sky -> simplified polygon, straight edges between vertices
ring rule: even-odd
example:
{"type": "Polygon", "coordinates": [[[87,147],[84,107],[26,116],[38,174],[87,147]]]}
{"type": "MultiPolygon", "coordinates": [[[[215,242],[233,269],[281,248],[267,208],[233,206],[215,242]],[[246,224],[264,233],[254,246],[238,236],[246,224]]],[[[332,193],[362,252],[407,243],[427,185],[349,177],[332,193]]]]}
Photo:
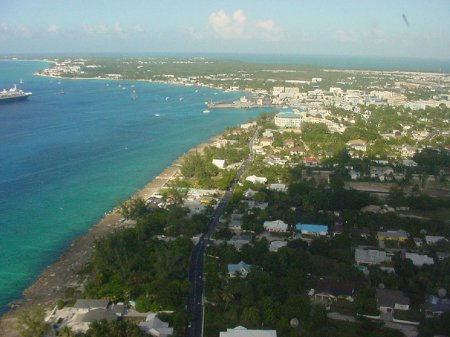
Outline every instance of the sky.
{"type": "Polygon", "coordinates": [[[0,54],[29,53],[174,53],[245,53],[378,56],[450,59],[450,0],[252,0],[121,0],[0,0],[0,54]]]}

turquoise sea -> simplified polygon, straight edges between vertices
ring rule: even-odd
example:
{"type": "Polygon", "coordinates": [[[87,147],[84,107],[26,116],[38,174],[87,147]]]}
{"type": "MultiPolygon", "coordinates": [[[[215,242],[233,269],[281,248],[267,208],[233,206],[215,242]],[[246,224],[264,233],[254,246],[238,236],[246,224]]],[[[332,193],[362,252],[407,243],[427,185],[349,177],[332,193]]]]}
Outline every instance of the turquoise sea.
{"type": "Polygon", "coordinates": [[[207,114],[203,113],[205,100],[229,100],[239,97],[238,93],[224,93],[210,89],[139,82],[91,80],[61,80],[33,76],[34,71],[47,67],[46,62],[0,61],[0,91],[24,80],[19,88],[34,93],[28,101],[0,104],[0,311],[4,311],[8,302],[20,298],[22,290],[30,285],[47,265],[51,264],[76,236],[84,233],[120,200],[124,200],[153,178],[174,160],[192,147],[229,127],[256,117],[260,110],[214,110],[207,114]],[[137,100],[131,100],[132,90],[136,90],[137,100]]]}

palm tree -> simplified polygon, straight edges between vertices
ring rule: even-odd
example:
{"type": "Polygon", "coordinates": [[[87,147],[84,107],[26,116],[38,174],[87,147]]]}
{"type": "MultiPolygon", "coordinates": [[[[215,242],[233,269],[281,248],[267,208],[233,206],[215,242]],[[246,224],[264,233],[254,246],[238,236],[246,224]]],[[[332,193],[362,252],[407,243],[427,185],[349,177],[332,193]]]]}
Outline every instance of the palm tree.
{"type": "Polygon", "coordinates": [[[233,291],[229,286],[222,291],[221,297],[224,302],[225,302],[225,306],[224,310],[226,311],[227,308],[229,303],[234,300],[235,296],[235,295],[233,291]]]}

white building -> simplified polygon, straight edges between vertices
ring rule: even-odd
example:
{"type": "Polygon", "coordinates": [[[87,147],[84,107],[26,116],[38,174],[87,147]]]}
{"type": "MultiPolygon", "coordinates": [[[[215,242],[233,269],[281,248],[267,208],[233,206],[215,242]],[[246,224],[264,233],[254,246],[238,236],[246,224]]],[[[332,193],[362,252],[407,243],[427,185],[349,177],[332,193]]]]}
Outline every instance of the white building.
{"type": "Polygon", "coordinates": [[[277,337],[277,335],[276,330],[249,330],[242,326],[239,326],[233,329],[229,329],[228,328],[226,332],[220,332],[220,333],[219,337],[277,337]]]}
{"type": "Polygon", "coordinates": [[[288,231],[288,224],[285,223],[281,220],[276,220],[274,221],[265,221],[263,225],[265,230],[269,232],[282,232],[284,233],[288,231]]]}
{"type": "Polygon", "coordinates": [[[302,121],[303,119],[301,115],[290,112],[281,112],[276,115],[275,114],[274,122],[276,126],[284,128],[295,128],[297,129],[301,127],[302,121]]]}
{"type": "Polygon", "coordinates": [[[224,169],[225,167],[225,160],[219,159],[213,159],[212,162],[212,164],[220,169],[224,169]]]}
{"type": "Polygon", "coordinates": [[[260,177],[254,175],[250,176],[249,176],[244,180],[249,181],[255,184],[255,183],[259,183],[263,184],[267,183],[267,178],[265,177],[260,177]]]}
{"type": "Polygon", "coordinates": [[[144,322],[140,322],[138,325],[141,330],[146,333],[149,334],[154,337],[167,337],[173,334],[174,330],[173,328],[169,327],[169,324],[160,320],[161,319],[157,318],[155,313],[150,313],[152,314],[147,315],[146,319],[144,322]]]}

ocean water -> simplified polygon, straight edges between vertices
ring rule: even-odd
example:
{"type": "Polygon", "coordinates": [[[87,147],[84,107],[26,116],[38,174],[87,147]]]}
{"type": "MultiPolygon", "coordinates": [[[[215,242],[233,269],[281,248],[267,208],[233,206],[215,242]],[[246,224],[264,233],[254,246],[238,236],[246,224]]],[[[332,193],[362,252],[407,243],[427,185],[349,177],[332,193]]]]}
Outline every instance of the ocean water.
{"type": "Polygon", "coordinates": [[[23,289],[30,285],[47,265],[51,264],[76,236],[83,234],[120,200],[124,200],[157,175],[174,160],[192,147],[229,127],[256,117],[261,110],[214,110],[207,114],[202,113],[205,101],[235,99],[240,94],[219,92],[211,89],[138,82],[90,80],[61,80],[33,76],[33,72],[46,67],[46,62],[0,61],[0,90],[23,80],[20,88],[34,93],[28,101],[0,104],[0,311],[5,310],[8,302],[19,298],[23,289]],[[137,100],[131,101],[132,90],[136,92],[137,100]]]}

